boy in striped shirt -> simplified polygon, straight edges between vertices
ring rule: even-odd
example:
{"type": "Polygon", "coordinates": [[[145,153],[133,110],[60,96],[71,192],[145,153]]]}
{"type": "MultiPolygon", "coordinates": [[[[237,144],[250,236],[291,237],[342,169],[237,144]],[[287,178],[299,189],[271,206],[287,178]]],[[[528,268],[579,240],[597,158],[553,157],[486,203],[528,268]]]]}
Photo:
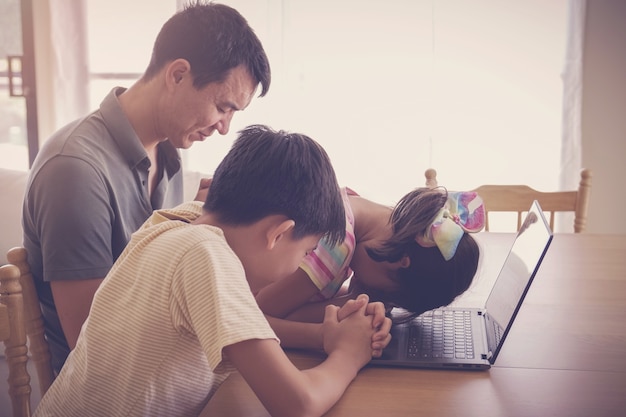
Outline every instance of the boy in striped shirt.
{"type": "Polygon", "coordinates": [[[307,370],[298,370],[285,355],[276,336],[257,305],[253,293],[267,284],[262,277],[284,278],[295,271],[305,255],[314,249],[322,236],[336,242],[344,239],[345,217],[341,197],[333,169],[325,152],[317,143],[304,135],[272,130],[264,126],[250,126],[242,131],[228,154],[216,170],[206,203],[186,203],[174,209],[156,211],[134,235],[97,292],[89,316],[82,329],[76,347],[37,409],[34,416],[149,416],[198,415],[231,371],[238,370],[273,416],[315,416],[324,414],[340,397],[361,368],[388,344],[390,323],[381,303],[369,303],[366,295],[341,308],[329,306],[323,324],[323,346],[329,357],[319,365],[307,370]]]}

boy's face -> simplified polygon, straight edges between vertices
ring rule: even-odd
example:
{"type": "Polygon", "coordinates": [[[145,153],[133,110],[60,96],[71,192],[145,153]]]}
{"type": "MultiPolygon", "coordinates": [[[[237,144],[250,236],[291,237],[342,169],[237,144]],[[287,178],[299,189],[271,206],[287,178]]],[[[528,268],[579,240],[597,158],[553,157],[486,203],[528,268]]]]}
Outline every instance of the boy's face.
{"type": "Polygon", "coordinates": [[[256,265],[252,268],[246,268],[248,279],[252,292],[255,293],[265,286],[271,283],[285,278],[295,272],[305,257],[315,249],[322,235],[308,236],[298,239],[293,239],[291,233],[287,233],[284,237],[277,242],[272,250],[267,251],[255,261],[256,265]]]}

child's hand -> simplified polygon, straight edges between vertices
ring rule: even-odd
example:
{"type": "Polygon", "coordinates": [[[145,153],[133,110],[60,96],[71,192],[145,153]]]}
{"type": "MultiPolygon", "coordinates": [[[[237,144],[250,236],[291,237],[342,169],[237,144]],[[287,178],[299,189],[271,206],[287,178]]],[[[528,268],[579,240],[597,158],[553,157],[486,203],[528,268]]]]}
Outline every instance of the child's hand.
{"type": "Polygon", "coordinates": [[[324,321],[322,325],[323,341],[324,350],[329,356],[333,354],[341,354],[346,360],[355,361],[356,366],[362,367],[370,360],[374,353],[372,346],[372,339],[376,331],[372,326],[372,317],[366,315],[367,302],[363,303],[362,301],[357,304],[361,307],[340,321],[338,315],[340,308],[331,304],[326,307],[324,321]]]}
{"type": "Polygon", "coordinates": [[[194,201],[202,201],[202,202],[206,201],[206,200],[212,180],[212,178],[202,178],[200,181],[199,187],[196,195],[194,199],[194,201]]]}
{"type": "Polygon", "coordinates": [[[391,320],[385,316],[385,307],[383,303],[378,302],[368,303],[369,297],[365,294],[361,294],[356,299],[348,300],[339,310],[337,315],[340,322],[350,315],[357,311],[365,305],[365,314],[372,317],[372,328],[377,331],[373,335],[371,342],[372,354],[373,357],[380,357],[384,348],[388,345],[391,339],[390,331],[391,327],[391,320]]]}
{"type": "Polygon", "coordinates": [[[369,297],[365,294],[360,294],[354,299],[350,299],[344,303],[339,310],[337,315],[339,321],[341,321],[363,307],[368,305],[369,297]]]}
{"type": "Polygon", "coordinates": [[[391,340],[391,336],[390,331],[392,323],[391,319],[386,316],[386,309],[384,304],[380,302],[374,302],[368,304],[366,308],[366,315],[373,316],[372,325],[376,331],[372,338],[372,343],[373,357],[380,357],[384,348],[388,345],[391,340]]]}

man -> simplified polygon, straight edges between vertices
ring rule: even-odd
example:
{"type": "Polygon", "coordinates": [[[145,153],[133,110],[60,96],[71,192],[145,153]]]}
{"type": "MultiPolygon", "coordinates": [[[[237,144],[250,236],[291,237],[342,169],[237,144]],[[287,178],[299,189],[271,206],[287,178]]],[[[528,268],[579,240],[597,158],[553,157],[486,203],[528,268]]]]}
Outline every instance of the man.
{"type": "MultiPolygon", "coordinates": [[[[224,5],[196,2],[170,18],[161,29],[154,44],[151,60],[142,78],[128,89],[114,88],[95,112],[62,128],[48,140],[33,164],[26,191],[23,214],[24,242],[42,306],[48,340],[52,351],[54,370],[59,372],[70,350],[74,347],[82,325],[88,315],[94,293],[135,230],[157,209],[172,207],[182,202],[183,189],[181,163],[177,148],[188,148],[196,141],[201,141],[215,132],[227,134],[234,113],[247,107],[260,83],[262,96],[267,93],[270,83],[270,70],[267,57],[259,40],[245,20],[237,11],[224,5]]],[[[202,184],[197,198],[204,199],[206,184],[202,184]]]]}

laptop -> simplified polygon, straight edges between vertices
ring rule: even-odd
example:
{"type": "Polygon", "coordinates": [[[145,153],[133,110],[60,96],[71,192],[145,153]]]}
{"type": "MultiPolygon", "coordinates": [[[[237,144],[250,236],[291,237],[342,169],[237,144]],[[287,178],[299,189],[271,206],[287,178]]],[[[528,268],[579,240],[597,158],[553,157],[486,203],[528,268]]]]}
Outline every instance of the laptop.
{"type": "Polygon", "coordinates": [[[394,324],[391,331],[392,339],[380,358],[371,359],[371,365],[426,368],[487,370],[494,364],[510,330],[527,292],[552,240],[553,233],[538,202],[534,200],[509,251],[483,308],[444,307],[429,311],[407,322],[394,324]]]}

